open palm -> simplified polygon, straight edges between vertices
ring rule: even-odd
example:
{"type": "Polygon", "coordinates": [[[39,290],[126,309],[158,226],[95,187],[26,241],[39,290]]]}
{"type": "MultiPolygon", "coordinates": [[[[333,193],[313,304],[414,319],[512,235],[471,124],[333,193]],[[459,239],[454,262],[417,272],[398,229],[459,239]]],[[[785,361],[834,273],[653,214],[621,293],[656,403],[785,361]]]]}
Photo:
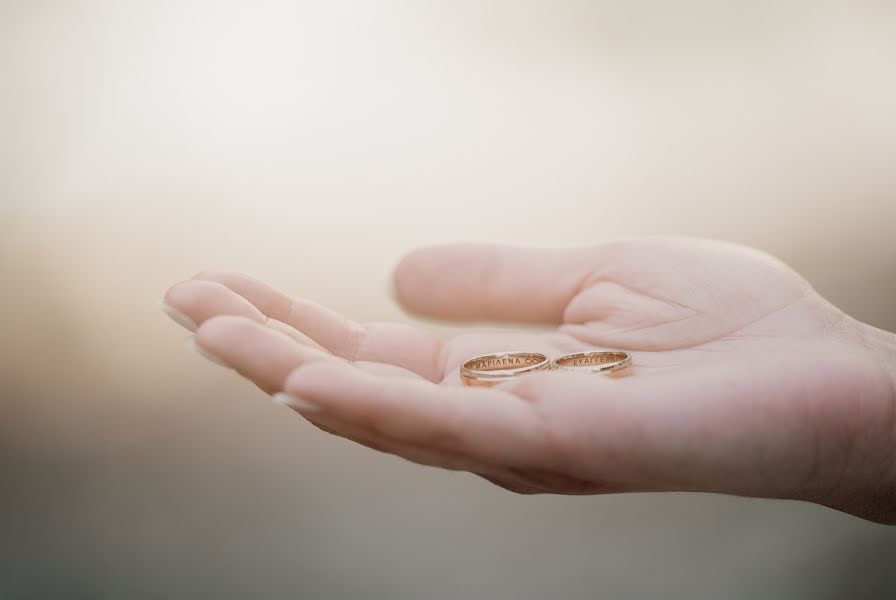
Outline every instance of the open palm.
{"type": "Polygon", "coordinates": [[[388,323],[358,324],[313,303],[292,298],[257,280],[238,274],[204,273],[169,290],[165,301],[185,325],[197,326],[197,349],[235,369],[323,429],[420,463],[474,472],[499,485],[518,492],[592,493],[685,490],[811,500],[880,521],[896,519],[893,449],[896,445],[896,404],[893,382],[877,357],[861,345],[863,326],[829,304],[792,270],[765,254],[734,245],[698,240],[654,239],[608,243],[589,248],[546,250],[484,246],[448,246],[419,250],[402,261],[395,273],[396,298],[412,312],[445,320],[551,325],[551,331],[473,331],[446,341],[422,328],[388,323]],[[551,357],[591,348],[628,350],[635,366],[623,377],[557,372],[536,373],[489,389],[461,387],[458,366],[473,355],[510,350],[541,352],[551,357]]]}

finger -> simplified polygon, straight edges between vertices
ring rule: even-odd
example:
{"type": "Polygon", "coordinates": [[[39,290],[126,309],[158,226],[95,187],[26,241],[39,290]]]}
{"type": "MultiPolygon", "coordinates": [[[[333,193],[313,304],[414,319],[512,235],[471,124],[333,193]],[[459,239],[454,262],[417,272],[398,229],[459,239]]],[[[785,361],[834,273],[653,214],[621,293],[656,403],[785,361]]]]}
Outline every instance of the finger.
{"type": "Polygon", "coordinates": [[[213,317],[224,315],[238,316],[264,323],[265,317],[257,308],[245,299],[219,283],[208,281],[199,281],[191,280],[176,284],[167,291],[164,298],[165,304],[175,309],[198,325],[213,317]]]}
{"type": "Polygon", "coordinates": [[[314,361],[339,361],[343,360],[322,351],[297,342],[284,333],[265,326],[249,318],[230,316],[219,316],[208,320],[199,327],[194,339],[201,352],[232,368],[269,394],[280,391],[288,374],[298,366],[314,361]]]}
{"type": "MultiPolygon", "coordinates": [[[[550,490],[558,493],[577,494],[646,489],[627,472],[609,468],[605,471],[589,469],[576,471],[579,461],[590,465],[590,456],[580,442],[592,433],[583,428],[575,411],[557,415],[529,388],[525,398],[509,393],[509,387],[491,389],[439,386],[420,380],[405,380],[362,373],[338,363],[313,363],[296,370],[287,379],[283,391],[290,397],[299,399],[296,408],[300,412],[309,411],[313,419],[324,418],[332,431],[382,451],[393,452],[415,462],[448,468],[459,468],[487,476],[489,480],[516,491],[550,490]],[[610,474],[626,485],[605,480],[610,474]],[[421,458],[420,449],[426,449],[427,460],[421,458]]],[[[578,378],[555,374],[555,378],[580,384],[597,381],[593,378],[578,378]]]]}
{"type": "Polygon", "coordinates": [[[220,283],[209,281],[190,280],[173,285],[165,295],[164,304],[187,318],[188,322],[198,326],[210,319],[219,316],[236,316],[246,318],[285,333],[300,343],[320,348],[320,345],[307,336],[281,321],[267,317],[256,307],[244,298],[220,283]]]}
{"type": "Polygon", "coordinates": [[[536,323],[561,323],[566,305],[581,289],[584,281],[593,269],[596,250],[592,248],[546,249],[522,248],[491,245],[451,245],[420,249],[406,256],[397,266],[394,275],[394,288],[397,301],[411,312],[439,319],[505,321],[536,323]]]}
{"type": "Polygon", "coordinates": [[[265,324],[267,328],[283,333],[295,341],[301,344],[315,349],[327,354],[332,354],[320,345],[306,335],[300,332],[291,326],[275,319],[268,318],[265,324]]]}
{"type": "MultiPolygon", "coordinates": [[[[432,466],[449,470],[490,473],[498,473],[499,468],[478,463],[458,454],[415,445],[397,442],[371,432],[365,428],[348,426],[343,421],[316,414],[302,414],[304,418],[323,431],[380,452],[392,454],[414,463],[426,466],[432,466]]],[[[288,407],[292,407],[295,399],[278,393],[274,399],[288,407]]],[[[298,412],[306,410],[306,406],[300,405],[298,412]]]]}
{"type": "MultiPolygon", "coordinates": [[[[346,425],[345,421],[323,415],[316,412],[308,413],[308,404],[284,393],[274,394],[275,401],[295,410],[316,427],[325,432],[348,440],[377,451],[392,454],[416,464],[441,468],[450,470],[471,472],[494,484],[514,492],[524,494],[544,493],[546,489],[543,482],[535,482],[520,474],[509,471],[506,467],[478,462],[456,452],[415,444],[399,442],[370,431],[367,427],[346,425]]],[[[556,482],[557,476],[553,476],[551,480],[554,492],[559,490],[556,482]]]]}
{"type": "Polygon", "coordinates": [[[420,379],[420,375],[402,367],[386,363],[381,363],[366,361],[354,361],[353,365],[360,370],[376,375],[390,377],[397,377],[413,379],[420,379]]]}
{"type": "Polygon", "coordinates": [[[266,316],[286,323],[309,337],[331,352],[349,360],[360,360],[398,365],[433,381],[440,379],[442,371],[440,355],[443,343],[439,337],[423,329],[395,323],[381,323],[361,324],[308,300],[293,298],[265,283],[245,275],[230,273],[205,272],[196,277],[203,281],[213,281],[225,286],[241,296],[266,316]]]}
{"type": "Polygon", "coordinates": [[[364,429],[380,438],[391,442],[425,447],[442,452],[457,454],[479,463],[504,465],[523,464],[541,464],[545,455],[541,450],[543,441],[538,416],[531,406],[512,394],[493,389],[440,386],[424,380],[377,376],[334,363],[314,363],[299,368],[288,377],[284,387],[286,393],[314,406],[320,414],[343,423],[349,427],[364,429]]]}
{"type": "MultiPolygon", "coordinates": [[[[281,391],[287,375],[301,365],[313,362],[332,362],[348,364],[345,360],[327,352],[295,341],[289,335],[270,327],[242,317],[222,316],[208,320],[197,330],[194,340],[201,352],[217,362],[234,369],[269,394],[281,391]]],[[[350,368],[382,376],[420,379],[418,375],[394,365],[360,362],[350,368]]]]}

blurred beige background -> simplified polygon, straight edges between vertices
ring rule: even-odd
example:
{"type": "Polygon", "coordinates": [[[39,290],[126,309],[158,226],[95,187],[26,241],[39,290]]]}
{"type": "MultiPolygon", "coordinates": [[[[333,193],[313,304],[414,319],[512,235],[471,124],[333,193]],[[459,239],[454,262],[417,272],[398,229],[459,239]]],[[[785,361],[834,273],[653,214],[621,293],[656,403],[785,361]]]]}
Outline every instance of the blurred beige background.
{"type": "Polygon", "coordinates": [[[666,233],[715,237],[756,245],[789,261],[831,300],[862,320],[896,331],[896,4],[882,1],[624,2],[358,2],[133,2],[0,0],[0,561],[0,598],[701,598],[881,598],[896,591],[896,531],[803,504],[684,494],[575,498],[514,496],[469,476],[419,467],[323,435],[234,376],[186,352],[181,331],[152,304],[169,284],[208,267],[244,270],[360,319],[404,319],[387,297],[389,268],[406,250],[425,243],[471,240],[547,245],[583,244],[612,237],[666,233]]]}

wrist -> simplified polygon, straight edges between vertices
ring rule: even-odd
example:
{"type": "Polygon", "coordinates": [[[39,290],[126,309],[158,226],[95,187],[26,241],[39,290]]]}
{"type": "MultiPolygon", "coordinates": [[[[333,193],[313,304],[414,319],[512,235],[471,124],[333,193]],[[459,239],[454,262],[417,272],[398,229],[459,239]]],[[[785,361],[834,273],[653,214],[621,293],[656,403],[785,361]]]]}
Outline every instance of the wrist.
{"type": "Polygon", "coordinates": [[[856,368],[849,377],[848,391],[843,400],[849,408],[845,413],[854,424],[848,428],[847,443],[840,451],[844,462],[819,495],[804,498],[875,522],[896,525],[896,334],[872,327],[842,313],[838,313],[836,328],[832,328],[840,342],[851,349],[856,361],[851,365],[856,368]]]}
{"type": "Polygon", "coordinates": [[[883,436],[872,436],[876,441],[871,444],[873,449],[866,464],[873,464],[877,461],[873,458],[876,454],[881,460],[878,464],[883,467],[876,477],[872,476],[864,486],[869,494],[859,503],[860,511],[850,511],[867,519],[896,526],[896,334],[856,321],[859,336],[857,341],[879,368],[876,388],[879,392],[884,387],[885,402],[889,401],[891,408],[882,414],[891,416],[884,419],[882,431],[883,436]]]}
{"type": "Polygon", "coordinates": [[[878,360],[881,366],[889,375],[895,395],[896,393],[896,333],[889,332],[863,323],[859,323],[859,327],[861,334],[862,343],[878,360]]]}

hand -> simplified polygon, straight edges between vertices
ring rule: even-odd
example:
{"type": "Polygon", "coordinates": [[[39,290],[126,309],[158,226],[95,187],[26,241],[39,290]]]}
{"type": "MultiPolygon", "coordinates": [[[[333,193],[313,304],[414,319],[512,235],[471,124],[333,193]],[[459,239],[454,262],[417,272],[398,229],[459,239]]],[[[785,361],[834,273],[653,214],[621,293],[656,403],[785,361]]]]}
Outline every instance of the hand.
{"type": "Polygon", "coordinates": [[[358,324],[306,300],[293,299],[259,281],[239,274],[205,273],[171,288],[165,300],[184,325],[197,324],[196,349],[230,366],[325,430],[422,464],[469,471],[517,492],[590,493],[684,490],[813,501],[877,521],[896,523],[896,394],[890,360],[874,349],[891,335],[874,331],[831,306],[791,269],[759,251],[717,242],[678,239],[613,242],[585,249],[544,250],[483,246],[449,246],[419,250],[403,260],[395,272],[396,297],[404,307],[421,315],[456,321],[502,321],[556,326],[552,331],[470,332],[446,341],[423,329],[400,324],[358,324]],[[537,351],[552,356],[598,347],[630,351],[634,365],[626,377],[558,372],[537,373],[487,389],[460,386],[458,366],[473,355],[509,350],[537,351]]]}

